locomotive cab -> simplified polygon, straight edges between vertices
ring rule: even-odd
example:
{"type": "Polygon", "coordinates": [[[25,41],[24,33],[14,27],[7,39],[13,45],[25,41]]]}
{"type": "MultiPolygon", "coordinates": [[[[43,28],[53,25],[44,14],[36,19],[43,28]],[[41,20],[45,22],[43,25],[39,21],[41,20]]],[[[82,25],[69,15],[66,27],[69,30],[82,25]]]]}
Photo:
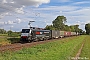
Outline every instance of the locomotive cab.
{"type": "Polygon", "coordinates": [[[21,39],[20,40],[24,42],[26,42],[31,41],[31,37],[32,35],[31,34],[32,30],[30,29],[22,29],[21,35],[21,39]]]}

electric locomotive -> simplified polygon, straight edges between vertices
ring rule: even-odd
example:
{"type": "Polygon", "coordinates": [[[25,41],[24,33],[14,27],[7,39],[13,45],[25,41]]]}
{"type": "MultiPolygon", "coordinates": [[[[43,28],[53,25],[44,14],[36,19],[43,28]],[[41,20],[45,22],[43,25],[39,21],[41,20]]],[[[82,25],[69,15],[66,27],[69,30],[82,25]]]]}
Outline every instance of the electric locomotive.
{"type": "Polygon", "coordinates": [[[46,30],[33,28],[32,27],[29,29],[22,29],[21,36],[21,37],[20,41],[23,42],[29,42],[42,40],[46,40],[51,38],[51,31],[50,30],[46,30]]]}

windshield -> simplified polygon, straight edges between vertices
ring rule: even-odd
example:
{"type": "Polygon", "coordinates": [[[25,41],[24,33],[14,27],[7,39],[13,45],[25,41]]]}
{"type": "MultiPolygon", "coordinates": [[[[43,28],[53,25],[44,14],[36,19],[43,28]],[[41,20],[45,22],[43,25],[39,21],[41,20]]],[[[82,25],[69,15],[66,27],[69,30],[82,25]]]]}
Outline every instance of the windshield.
{"type": "Polygon", "coordinates": [[[22,33],[29,33],[30,29],[22,29],[22,33]]]}

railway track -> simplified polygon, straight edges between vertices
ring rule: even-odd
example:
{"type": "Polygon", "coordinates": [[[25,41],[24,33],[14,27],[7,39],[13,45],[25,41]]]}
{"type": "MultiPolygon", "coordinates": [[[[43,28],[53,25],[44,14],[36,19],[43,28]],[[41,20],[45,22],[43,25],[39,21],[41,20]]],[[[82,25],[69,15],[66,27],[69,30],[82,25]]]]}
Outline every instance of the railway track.
{"type": "Polygon", "coordinates": [[[19,43],[12,44],[0,46],[0,52],[11,51],[15,51],[23,49],[21,48],[26,48],[34,46],[40,44],[47,43],[47,42],[59,40],[60,39],[52,39],[52,40],[40,41],[38,42],[26,43],[23,44],[19,43]]]}
{"type": "Polygon", "coordinates": [[[0,52],[8,51],[11,50],[9,51],[20,50],[22,47],[22,45],[18,43],[16,44],[12,44],[1,46],[0,47],[0,52]]]}

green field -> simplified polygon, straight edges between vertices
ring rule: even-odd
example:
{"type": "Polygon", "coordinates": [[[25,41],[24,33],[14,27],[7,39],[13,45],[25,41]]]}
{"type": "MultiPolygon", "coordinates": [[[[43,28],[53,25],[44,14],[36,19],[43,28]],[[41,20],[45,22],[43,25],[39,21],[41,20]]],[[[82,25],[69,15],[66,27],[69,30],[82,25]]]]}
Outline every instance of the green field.
{"type": "Polygon", "coordinates": [[[10,44],[10,42],[11,41],[7,40],[7,36],[3,35],[1,36],[0,37],[0,46],[3,45],[10,44]]]}
{"type": "Polygon", "coordinates": [[[8,36],[8,34],[0,34],[0,46],[3,45],[5,45],[15,43],[20,41],[20,36],[13,36],[15,35],[11,36],[8,36]]]}
{"type": "Polygon", "coordinates": [[[83,59],[90,60],[90,36],[87,36],[85,40],[84,46],[80,55],[81,58],[83,59]]]}
{"type": "Polygon", "coordinates": [[[34,46],[30,48],[23,48],[22,50],[15,52],[5,52],[0,54],[0,60],[71,60],[71,58],[76,56],[77,53],[81,46],[81,45],[84,41],[86,38],[85,45],[80,56],[81,57],[86,57],[90,58],[90,45],[89,44],[90,40],[89,36],[85,35],[87,36],[79,36],[71,37],[63,39],[50,42],[43,44],[39,44],[41,45],[34,46]]]}

